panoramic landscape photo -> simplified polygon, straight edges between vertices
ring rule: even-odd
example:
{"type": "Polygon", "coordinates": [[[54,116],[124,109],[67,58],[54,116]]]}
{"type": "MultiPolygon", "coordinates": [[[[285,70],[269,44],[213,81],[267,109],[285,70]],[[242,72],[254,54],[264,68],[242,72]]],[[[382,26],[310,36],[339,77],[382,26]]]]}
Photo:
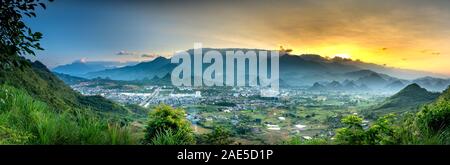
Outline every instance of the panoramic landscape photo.
{"type": "Polygon", "coordinates": [[[418,145],[450,145],[450,1],[444,0],[425,1],[419,0],[313,0],[177,1],[132,1],[20,0],[0,0],[1,41],[0,46],[0,144],[11,145],[67,144],[134,145],[418,145]]]}

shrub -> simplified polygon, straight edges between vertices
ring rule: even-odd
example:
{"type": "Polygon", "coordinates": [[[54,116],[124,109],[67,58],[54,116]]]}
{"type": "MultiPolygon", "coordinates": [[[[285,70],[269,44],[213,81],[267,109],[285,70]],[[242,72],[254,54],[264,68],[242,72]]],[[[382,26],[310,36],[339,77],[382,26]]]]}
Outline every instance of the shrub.
{"type": "Polygon", "coordinates": [[[393,122],[396,115],[390,114],[380,118],[369,127],[365,130],[362,124],[363,119],[355,115],[350,115],[343,118],[342,123],[346,126],[337,130],[335,138],[337,144],[359,145],[363,145],[392,144],[398,144],[399,142],[396,132],[399,128],[395,127],[393,122]]]}
{"type": "Polygon", "coordinates": [[[417,113],[413,115],[408,116],[403,123],[398,135],[400,139],[402,144],[450,144],[450,102],[444,99],[440,99],[438,102],[425,106],[417,113]]]}
{"type": "Polygon", "coordinates": [[[377,121],[371,126],[370,126],[366,132],[365,143],[368,144],[398,144],[399,142],[398,138],[397,137],[397,133],[398,127],[394,126],[395,116],[396,115],[390,114],[377,119],[377,121]]]}
{"type": "Polygon", "coordinates": [[[416,114],[417,121],[423,131],[424,130],[429,131],[429,133],[435,133],[449,129],[450,121],[450,102],[445,101],[441,101],[431,105],[425,107],[419,112],[416,114]]]}
{"type": "Polygon", "coordinates": [[[355,115],[350,115],[345,117],[340,121],[346,126],[343,128],[339,128],[336,132],[336,136],[335,136],[337,144],[355,144],[357,145],[364,144],[365,136],[365,131],[363,130],[362,123],[362,118],[359,117],[355,115]]]}
{"type": "Polygon", "coordinates": [[[232,143],[234,141],[230,139],[232,135],[231,131],[229,129],[222,127],[216,127],[212,132],[201,136],[199,139],[200,143],[206,144],[219,145],[228,145],[232,143]]]}
{"type": "Polygon", "coordinates": [[[171,129],[166,129],[168,130],[158,131],[157,133],[153,139],[152,139],[150,144],[155,145],[185,145],[194,144],[195,142],[195,140],[193,136],[191,136],[189,132],[184,132],[187,130],[178,129],[180,130],[174,131],[171,129]]]}
{"type": "MultiPolygon", "coordinates": [[[[194,138],[193,132],[190,126],[190,122],[185,118],[185,113],[183,109],[175,109],[167,105],[162,104],[157,106],[149,113],[149,117],[145,134],[145,140],[144,138],[145,143],[152,144],[155,138],[170,137],[179,133],[184,135],[177,135],[177,140],[181,140],[176,144],[192,143],[194,138]]],[[[158,141],[164,141],[159,139],[158,141]]]]}

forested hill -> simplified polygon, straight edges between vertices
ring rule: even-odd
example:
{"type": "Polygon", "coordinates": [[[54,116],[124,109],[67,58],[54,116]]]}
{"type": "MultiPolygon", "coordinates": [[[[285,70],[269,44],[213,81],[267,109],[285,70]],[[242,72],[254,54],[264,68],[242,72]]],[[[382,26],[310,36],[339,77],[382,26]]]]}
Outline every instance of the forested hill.
{"type": "Polygon", "coordinates": [[[394,95],[388,98],[382,103],[378,106],[373,109],[372,111],[384,114],[395,112],[415,111],[419,109],[419,106],[424,104],[429,103],[435,100],[439,97],[440,93],[430,92],[425,89],[414,83],[413,83],[404,88],[394,95]]]}
{"type": "MultiPolygon", "coordinates": [[[[99,96],[84,96],[73,90],[62,81],[55,76],[49,69],[39,61],[33,62],[17,56],[11,56],[7,58],[15,58],[13,59],[2,59],[1,65],[2,69],[0,71],[0,84],[4,84],[12,86],[25,91],[34,98],[46,103],[54,109],[59,111],[63,110],[80,109],[88,109],[100,112],[126,113],[127,109],[111,101],[99,96]]],[[[1,55],[5,58],[8,57],[1,55]]]]}

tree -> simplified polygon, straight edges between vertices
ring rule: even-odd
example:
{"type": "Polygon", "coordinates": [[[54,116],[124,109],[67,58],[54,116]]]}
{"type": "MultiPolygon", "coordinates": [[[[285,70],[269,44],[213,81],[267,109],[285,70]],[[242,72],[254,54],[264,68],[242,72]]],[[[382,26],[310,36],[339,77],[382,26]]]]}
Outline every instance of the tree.
{"type": "Polygon", "coordinates": [[[355,115],[350,115],[345,117],[340,121],[346,126],[343,128],[341,128],[337,130],[336,135],[336,142],[339,144],[353,144],[357,145],[364,144],[365,133],[363,128],[362,125],[362,121],[363,119],[355,115]]]}
{"type": "MultiPolygon", "coordinates": [[[[46,9],[46,5],[38,0],[1,0],[0,11],[0,30],[1,39],[0,46],[1,56],[13,56],[17,54],[22,55],[28,54],[35,55],[34,49],[43,50],[39,42],[42,37],[42,33],[38,32],[33,32],[22,20],[24,16],[32,17],[36,17],[35,9],[39,7],[46,9]]],[[[53,0],[49,0],[50,2],[53,0]]]]}
{"type": "Polygon", "coordinates": [[[204,137],[204,143],[208,144],[217,145],[227,145],[232,143],[233,141],[230,139],[232,134],[230,130],[226,128],[220,126],[215,128],[214,129],[211,133],[206,134],[204,137]]]}
{"type": "Polygon", "coordinates": [[[394,122],[396,119],[394,114],[388,114],[388,115],[381,117],[371,126],[369,128],[366,132],[366,138],[365,143],[368,144],[383,144],[381,145],[390,144],[397,144],[399,143],[399,139],[397,137],[397,132],[398,128],[394,126],[394,122]]]}
{"type": "MultiPolygon", "coordinates": [[[[160,104],[153,109],[149,114],[145,136],[145,143],[152,144],[155,138],[168,137],[173,135],[179,140],[180,140],[179,144],[191,144],[195,142],[193,132],[190,126],[190,122],[185,118],[185,114],[184,110],[179,108],[175,109],[169,106],[164,104],[160,104]],[[169,136],[163,136],[164,134],[169,136]]],[[[159,142],[164,140],[158,139],[159,142]]]]}
{"type": "Polygon", "coordinates": [[[242,135],[246,134],[252,131],[251,123],[252,125],[254,121],[250,115],[246,114],[239,114],[239,120],[240,120],[234,127],[236,133],[242,135]]]}
{"type": "Polygon", "coordinates": [[[416,115],[418,127],[424,132],[430,133],[431,134],[435,134],[446,130],[450,128],[450,102],[445,100],[439,100],[437,103],[426,106],[423,107],[421,111],[419,111],[416,115]]]}
{"type": "Polygon", "coordinates": [[[340,144],[363,145],[366,144],[372,145],[383,144],[398,144],[399,140],[397,137],[396,131],[398,128],[394,126],[395,115],[390,114],[380,118],[375,122],[368,128],[364,130],[362,123],[363,119],[355,115],[350,115],[343,118],[342,123],[346,126],[337,130],[335,138],[337,143],[340,144]]]}

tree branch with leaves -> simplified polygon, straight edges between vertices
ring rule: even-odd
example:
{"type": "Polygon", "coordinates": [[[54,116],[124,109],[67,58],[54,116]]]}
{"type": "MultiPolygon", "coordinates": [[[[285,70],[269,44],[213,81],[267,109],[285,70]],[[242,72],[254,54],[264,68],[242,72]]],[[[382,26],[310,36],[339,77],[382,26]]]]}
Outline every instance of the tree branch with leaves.
{"type": "MultiPolygon", "coordinates": [[[[41,46],[39,42],[42,37],[42,33],[38,32],[33,32],[23,21],[24,16],[32,18],[36,17],[35,9],[40,8],[46,9],[45,3],[38,0],[0,0],[0,36],[1,34],[0,48],[1,56],[7,57],[5,56],[27,55],[31,55],[35,56],[35,50],[44,50],[41,46]]],[[[50,3],[54,0],[49,0],[50,3]]]]}

